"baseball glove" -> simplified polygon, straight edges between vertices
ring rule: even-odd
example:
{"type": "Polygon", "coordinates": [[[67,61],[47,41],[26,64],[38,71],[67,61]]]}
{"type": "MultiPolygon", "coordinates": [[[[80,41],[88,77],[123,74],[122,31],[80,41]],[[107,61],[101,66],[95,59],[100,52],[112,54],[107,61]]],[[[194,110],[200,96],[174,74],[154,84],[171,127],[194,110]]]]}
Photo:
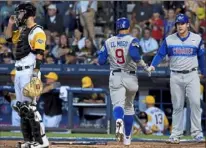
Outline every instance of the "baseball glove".
{"type": "Polygon", "coordinates": [[[33,77],[30,82],[25,85],[23,89],[23,94],[24,96],[32,98],[37,97],[41,95],[43,89],[43,85],[40,79],[36,77],[33,77]]]}

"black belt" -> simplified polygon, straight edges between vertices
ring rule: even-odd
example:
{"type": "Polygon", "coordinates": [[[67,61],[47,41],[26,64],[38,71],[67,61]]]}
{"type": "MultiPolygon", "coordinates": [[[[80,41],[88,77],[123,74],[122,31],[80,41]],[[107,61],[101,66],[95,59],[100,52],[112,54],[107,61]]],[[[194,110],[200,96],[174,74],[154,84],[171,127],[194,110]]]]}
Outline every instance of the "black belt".
{"type": "MultiPolygon", "coordinates": [[[[119,69],[114,70],[112,71],[113,73],[118,72],[123,72],[123,70],[119,69]]],[[[136,74],[136,72],[134,71],[128,71],[129,74],[136,74]]]]}
{"type": "Polygon", "coordinates": [[[196,71],[197,69],[198,68],[193,68],[190,70],[185,70],[181,71],[171,70],[173,72],[178,73],[187,74],[193,71],[196,71]]]}
{"type": "Polygon", "coordinates": [[[25,69],[28,69],[32,66],[23,66],[21,67],[15,67],[17,71],[21,71],[25,69]]]}

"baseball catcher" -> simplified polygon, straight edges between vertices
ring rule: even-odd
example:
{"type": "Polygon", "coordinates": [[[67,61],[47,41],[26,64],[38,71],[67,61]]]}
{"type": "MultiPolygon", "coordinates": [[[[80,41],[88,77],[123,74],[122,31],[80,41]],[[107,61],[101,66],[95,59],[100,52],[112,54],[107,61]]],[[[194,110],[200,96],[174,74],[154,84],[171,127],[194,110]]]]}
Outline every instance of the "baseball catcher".
{"type": "Polygon", "coordinates": [[[10,17],[8,25],[5,32],[6,39],[14,44],[16,48],[14,52],[16,73],[15,80],[15,90],[17,102],[13,107],[18,113],[21,119],[21,129],[23,136],[24,142],[18,142],[18,148],[45,148],[49,146],[49,143],[45,133],[44,125],[43,125],[41,117],[36,107],[36,98],[41,95],[42,87],[42,83],[40,79],[40,65],[41,65],[45,48],[46,35],[40,26],[35,23],[34,18],[35,20],[36,8],[30,3],[22,3],[16,7],[15,11],[15,15],[10,17]],[[13,31],[14,23],[17,26],[18,30],[13,31]]]}

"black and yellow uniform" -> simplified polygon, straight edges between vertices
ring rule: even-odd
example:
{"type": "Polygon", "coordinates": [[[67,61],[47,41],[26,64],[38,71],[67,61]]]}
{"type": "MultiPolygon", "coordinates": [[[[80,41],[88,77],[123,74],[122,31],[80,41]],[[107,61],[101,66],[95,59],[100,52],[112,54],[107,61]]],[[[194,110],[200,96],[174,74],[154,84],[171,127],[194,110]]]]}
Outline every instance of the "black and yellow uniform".
{"type": "Polygon", "coordinates": [[[22,30],[18,30],[14,31],[11,39],[7,39],[13,42],[12,43],[16,44],[16,50],[14,54],[16,60],[20,60],[22,58],[26,56],[31,52],[35,54],[39,52],[43,52],[45,49],[46,43],[45,45],[46,40],[46,36],[44,32],[41,27],[42,26],[36,25],[35,25],[31,28],[23,28],[22,30]]]}
{"type": "Polygon", "coordinates": [[[24,140],[24,143],[20,143],[17,147],[43,148],[48,147],[49,143],[47,138],[45,134],[45,130],[44,126],[42,122],[41,116],[36,107],[36,98],[32,98],[24,96],[23,92],[24,86],[30,82],[32,77],[40,77],[40,71],[39,73],[40,65],[42,60],[41,58],[44,52],[46,44],[46,36],[42,28],[33,21],[36,13],[36,8],[30,3],[22,3],[15,9],[16,17],[16,23],[19,29],[12,32],[12,37],[7,40],[15,44],[16,48],[14,51],[16,73],[15,80],[15,90],[17,103],[12,107],[19,113],[21,120],[21,129],[24,140]],[[28,26],[30,22],[31,27],[28,26]]]}

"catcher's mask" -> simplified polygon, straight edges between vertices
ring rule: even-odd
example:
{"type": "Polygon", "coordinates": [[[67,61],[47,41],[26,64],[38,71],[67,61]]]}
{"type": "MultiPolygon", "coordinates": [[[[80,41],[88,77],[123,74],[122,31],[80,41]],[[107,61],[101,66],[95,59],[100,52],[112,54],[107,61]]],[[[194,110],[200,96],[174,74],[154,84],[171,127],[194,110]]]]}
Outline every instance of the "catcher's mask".
{"type": "Polygon", "coordinates": [[[17,27],[20,27],[26,25],[26,22],[28,18],[32,16],[33,17],[35,16],[36,12],[36,8],[30,3],[21,3],[23,4],[19,4],[15,9],[15,13],[16,23],[17,27]]]}
{"type": "Polygon", "coordinates": [[[140,120],[142,120],[146,122],[148,122],[148,116],[146,112],[139,112],[137,116],[138,116],[140,120]]]}

